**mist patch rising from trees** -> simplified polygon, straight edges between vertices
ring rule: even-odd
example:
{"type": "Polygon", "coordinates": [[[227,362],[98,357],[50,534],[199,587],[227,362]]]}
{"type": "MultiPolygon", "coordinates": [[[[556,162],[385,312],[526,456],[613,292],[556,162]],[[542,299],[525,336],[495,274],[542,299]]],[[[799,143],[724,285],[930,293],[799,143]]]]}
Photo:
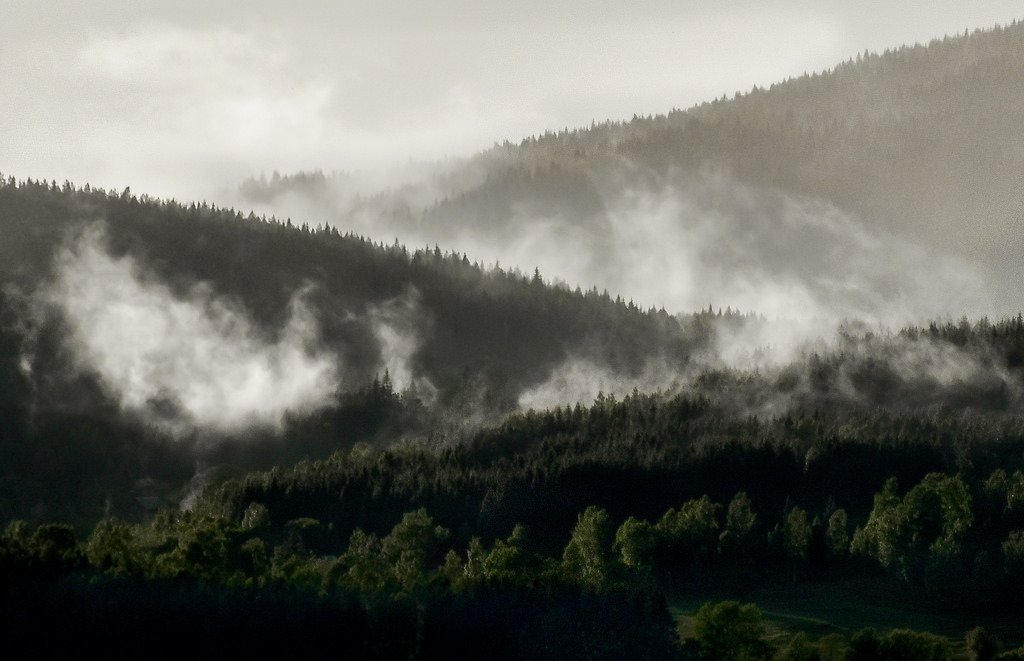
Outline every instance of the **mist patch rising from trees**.
{"type": "Polygon", "coordinates": [[[778,348],[771,344],[780,324],[749,315],[719,315],[707,312],[694,318],[711,328],[716,340],[713,350],[695,353],[685,363],[651,359],[640,370],[617,370],[574,356],[552,369],[546,380],[523,392],[518,401],[521,410],[588,404],[601,396],[624,397],[635,391],[707,396],[728,410],[744,415],[783,416],[789,411],[829,407],[836,410],[885,407],[909,410],[931,407],[1016,412],[1024,408],[1024,376],[1021,372],[1019,350],[1003,343],[1005,334],[1017,320],[992,325],[986,319],[972,326],[966,323],[904,328],[898,332],[855,323],[843,324],[830,332],[778,348]]]}
{"type": "Polygon", "coordinates": [[[661,173],[621,157],[587,174],[558,169],[526,171],[520,163],[494,173],[485,190],[479,187],[477,166],[466,165],[461,179],[439,169],[437,175],[396,182],[392,190],[362,198],[356,193],[359,177],[299,175],[264,185],[251,181],[242,189],[243,203],[280,216],[328,218],[341,228],[389,242],[396,237],[407,245],[443,244],[487,264],[507,265],[527,273],[538,267],[546,280],[569,287],[579,285],[631,297],[641,306],[662,306],[675,314],[699,310],[711,303],[798,322],[797,334],[787,331],[789,343],[831,332],[844,318],[898,326],[958,314],[982,316],[997,310],[981,265],[956,254],[938,250],[870,224],[823,198],[792,193],[777,187],[744,183],[725,167],[708,165],[690,172],[675,167],[661,173]],[[423,200],[445,198],[434,206],[423,200]]]}
{"type": "Polygon", "coordinates": [[[436,399],[438,389],[427,376],[421,374],[415,361],[416,355],[422,345],[425,333],[429,332],[429,317],[420,304],[421,295],[415,287],[411,286],[404,294],[369,309],[367,317],[374,336],[380,348],[383,363],[395,391],[411,393],[430,406],[436,399]]]}
{"type": "Polygon", "coordinates": [[[254,426],[279,427],[287,412],[308,412],[328,403],[339,385],[338,357],[319,345],[316,317],[304,300],[305,290],[294,293],[287,321],[275,338],[258,329],[245,309],[202,284],[195,285],[183,297],[155,278],[132,256],[115,257],[108,251],[103,224],[94,224],[72,236],[54,259],[55,279],[37,296],[61,311],[70,330],[66,343],[80,369],[98,373],[102,385],[123,409],[179,436],[198,428],[221,432],[239,431],[254,426]]]}

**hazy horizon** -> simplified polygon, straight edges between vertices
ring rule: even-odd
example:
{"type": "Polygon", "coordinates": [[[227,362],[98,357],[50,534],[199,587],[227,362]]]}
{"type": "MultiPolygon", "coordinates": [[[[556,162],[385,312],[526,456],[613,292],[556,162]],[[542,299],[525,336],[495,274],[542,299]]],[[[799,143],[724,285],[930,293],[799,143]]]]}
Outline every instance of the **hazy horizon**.
{"type": "Polygon", "coordinates": [[[384,169],[411,160],[431,161],[471,155],[498,142],[603,120],[662,113],[830,67],[865,50],[874,52],[1019,19],[1017,4],[993,1],[980,6],[943,2],[922,13],[902,2],[851,6],[836,2],[735,3],[703,8],[690,3],[655,2],[642,12],[613,3],[515,4],[446,2],[420,5],[307,2],[287,10],[265,4],[249,5],[246,13],[210,3],[80,2],[73,11],[19,1],[1,3],[7,18],[0,26],[0,55],[8,64],[8,74],[0,82],[0,110],[7,121],[0,156],[0,171],[17,176],[64,180],[185,199],[212,197],[246,177],[274,171],[384,169]]]}

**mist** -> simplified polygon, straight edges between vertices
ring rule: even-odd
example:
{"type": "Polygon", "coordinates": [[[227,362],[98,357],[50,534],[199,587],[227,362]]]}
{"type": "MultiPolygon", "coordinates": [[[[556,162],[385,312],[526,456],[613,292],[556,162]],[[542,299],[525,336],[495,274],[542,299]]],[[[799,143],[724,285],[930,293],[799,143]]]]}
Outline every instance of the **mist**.
{"type": "MultiPolygon", "coordinates": [[[[809,352],[836,350],[839,328],[848,323],[881,334],[909,325],[966,316],[983,317],[999,307],[990,292],[983,265],[875,227],[826,200],[742,182],[724,167],[706,166],[691,172],[673,169],[661,174],[621,158],[614,166],[591,174],[593,186],[551,201],[535,202],[524,196],[476,204],[469,196],[482,179],[479,164],[465,163],[459,176],[452,169],[418,170],[401,184],[374,187],[368,203],[355,192],[362,177],[350,175],[279,181],[280,194],[267,196],[256,205],[265,213],[319,219],[384,242],[398,241],[412,245],[440,244],[481,263],[528,273],[537,267],[545,281],[560,287],[605,290],[646,307],[664,308],[683,319],[695,311],[732,309],[757,316],[746,323],[712,322],[712,347],[684,364],[654,357],[625,371],[609,368],[605,356],[571,352],[545,379],[524,389],[517,398],[521,410],[592,401],[600,393],[623,396],[635,389],[648,392],[692,388],[704,369],[774,372],[806,362],[809,352]]],[[[948,350],[921,343],[885,346],[900,379],[912,371],[898,367],[917,357],[923,366],[949,362],[948,350]]],[[[409,355],[410,341],[386,338],[393,330],[377,331],[383,345],[397,348],[397,355],[409,355]]],[[[390,369],[402,387],[411,381],[403,359],[390,369]]],[[[783,400],[754,404],[752,410],[785,410],[783,400]]],[[[974,356],[959,357],[962,374],[977,371],[974,356]]],[[[861,395],[848,387],[848,403],[862,401],[861,395]]],[[[794,390],[785,395],[786,401],[799,399],[794,390]]],[[[275,191],[272,185],[254,190],[275,191]]]]}
{"type": "Polygon", "coordinates": [[[73,234],[55,256],[53,281],[37,294],[37,299],[58,309],[70,330],[65,342],[79,369],[97,374],[104,390],[126,412],[174,435],[185,436],[200,430],[218,433],[233,433],[256,427],[280,428],[286,413],[306,413],[328,403],[339,386],[338,356],[319,345],[317,320],[305,300],[305,290],[296,291],[290,301],[288,321],[273,335],[258,327],[240,304],[216,294],[209,286],[197,282],[185,295],[177,294],[130,255],[117,257],[110,254],[103,224],[96,222],[73,234]]]}
{"type": "Polygon", "coordinates": [[[467,156],[502,139],[518,140],[536,132],[682,107],[808,71],[820,70],[866,47],[873,50],[1014,19],[1020,6],[1007,0],[982,3],[932,2],[927,12],[896,3],[785,2],[770,6],[746,2],[710,6],[661,1],[628,8],[612,2],[509,3],[446,1],[420,7],[396,2],[363,3],[304,1],[285,6],[258,1],[246,10],[191,0],[170,4],[90,0],[75,12],[21,0],[5,1],[0,45],[9,73],[0,84],[0,111],[9,123],[0,168],[23,176],[50,177],[189,199],[206,197],[250,174],[275,170],[389,168],[410,158],[436,160],[446,155],[467,156]]]}
{"type": "MultiPolygon", "coordinates": [[[[515,203],[490,209],[492,216],[445,215],[445,209],[414,201],[456,194],[423,176],[388,191],[408,215],[354,207],[354,195],[333,189],[333,177],[311,191],[293,190],[255,205],[265,213],[325,220],[381,241],[398,240],[412,246],[438,243],[488,265],[496,264],[528,272],[537,267],[546,280],[568,287],[597,287],[633,300],[643,307],[663,307],[674,313],[692,312],[711,305],[749,311],[810,328],[796,337],[796,341],[846,318],[895,325],[949,316],[989,314],[996,306],[987,290],[983,268],[957,255],[945,254],[901,236],[868,227],[860,218],[821,199],[794,195],[778,189],[745,185],[723,168],[706,167],[697,172],[644,173],[621,182],[600,182],[595,188],[597,212],[581,214],[523,208],[515,203]],[[429,220],[415,220],[427,212],[429,220]]],[[[624,172],[637,167],[625,164],[624,172]]]]}
{"type": "Polygon", "coordinates": [[[395,391],[416,397],[427,406],[434,404],[437,394],[437,389],[427,376],[422,374],[416,363],[416,355],[430,331],[430,319],[428,313],[420,307],[420,293],[413,286],[401,295],[369,309],[367,316],[371,328],[380,348],[383,367],[395,391]]]}
{"type": "Polygon", "coordinates": [[[993,328],[982,321],[972,327],[963,322],[945,326],[946,332],[911,327],[896,331],[845,323],[831,332],[789,343],[783,352],[757,342],[781,332],[774,324],[758,317],[705,313],[701,319],[715,330],[715,343],[710,350],[692,355],[683,363],[651,358],[638,370],[613,370],[593,358],[571,356],[551,370],[547,379],[523,392],[519,399],[520,410],[543,410],[558,406],[587,405],[602,396],[621,398],[637,392],[659,394],[666,397],[679,394],[709,398],[729,413],[747,416],[783,416],[792,411],[830,410],[835,411],[882,408],[911,410],[924,408],[991,411],[1018,413],[1024,408],[1024,375],[1003,347],[987,339],[993,328]],[[974,339],[962,340],[954,336],[965,335],[974,339]]]}
{"type": "Polygon", "coordinates": [[[623,396],[635,391],[648,393],[659,392],[666,394],[680,391],[692,383],[692,375],[662,360],[651,360],[646,363],[640,373],[632,375],[622,373],[589,359],[572,357],[554,369],[546,381],[523,392],[518,399],[519,409],[524,410],[545,410],[560,406],[579,404],[588,405],[600,396],[623,396]]]}

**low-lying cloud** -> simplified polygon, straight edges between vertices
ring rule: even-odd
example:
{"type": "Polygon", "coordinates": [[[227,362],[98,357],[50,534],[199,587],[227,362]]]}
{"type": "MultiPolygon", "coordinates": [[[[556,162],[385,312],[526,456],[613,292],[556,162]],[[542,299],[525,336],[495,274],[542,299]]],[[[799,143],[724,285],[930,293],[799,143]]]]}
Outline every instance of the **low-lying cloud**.
{"type": "MultiPolygon", "coordinates": [[[[1024,406],[1024,373],[1012,364],[982,323],[973,329],[958,328],[973,338],[963,343],[926,332],[912,329],[896,332],[873,330],[861,325],[839,327],[834,333],[806,340],[783,353],[772,351],[771,346],[746,345],[743,353],[726,342],[727,354],[714,350],[692,356],[683,366],[650,359],[641,372],[631,375],[611,370],[594,360],[572,356],[553,368],[545,380],[524,392],[519,399],[520,409],[541,409],[593,401],[600,394],[622,397],[633,391],[671,393],[684,392],[709,397],[731,410],[750,415],[783,415],[790,411],[859,407],[919,408],[924,407],[1018,411],[1024,406]]],[[[777,331],[757,329],[773,325],[760,318],[706,315],[718,337],[769,337],[777,331]]]]}
{"type": "Polygon", "coordinates": [[[39,297],[59,309],[69,329],[67,342],[79,368],[97,374],[104,389],[124,410],[177,435],[187,434],[196,429],[225,433],[241,431],[256,426],[280,427],[287,412],[307,412],[328,403],[339,386],[338,358],[318,344],[318,324],[301,291],[294,293],[287,322],[273,337],[258,327],[240,305],[216,294],[203,284],[194,285],[185,295],[176,294],[130,255],[115,257],[109,252],[102,224],[92,224],[70,239],[54,259],[54,279],[39,297]]]}
{"type": "Polygon", "coordinates": [[[713,305],[760,313],[771,319],[826,319],[833,322],[848,318],[895,325],[950,314],[985,314],[992,310],[979,268],[957,257],[934,253],[899,237],[866,227],[860,219],[822,200],[796,197],[778,190],[745,185],[721,170],[707,169],[692,173],[674,172],[651,185],[624,187],[603,199],[605,213],[583,225],[556,217],[516,216],[510,224],[517,233],[501,245],[476,248],[526,270],[537,264],[545,274],[570,283],[594,284],[647,305],[664,306],[674,312],[687,312],[713,305]]]}
{"type": "Polygon", "coordinates": [[[396,392],[409,393],[428,405],[432,405],[436,399],[437,389],[426,375],[421,374],[416,364],[416,355],[428,330],[428,315],[421,309],[419,292],[411,286],[404,294],[371,308],[368,313],[369,323],[380,349],[383,366],[396,392]]]}
{"type": "Polygon", "coordinates": [[[634,390],[641,392],[668,392],[679,389],[690,382],[690,376],[684,371],[669,365],[663,361],[649,360],[638,375],[625,375],[588,358],[572,357],[552,371],[550,377],[542,383],[523,392],[518,399],[519,407],[524,410],[543,410],[577,403],[588,404],[601,395],[623,396],[634,390]]]}
{"type": "Polygon", "coordinates": [[[650,172],[626,162],[587,175],[592,185],[585,191],[564,190],[555,204],[535,202],[532,185],[515,178],[479,190],[474,168],[466,167],[466,181],[458,182],[439,171],[436,179],[448,182],[444,187],[421,173],[380,194],[384,202],[358,205],[358,177],[333,177],[311,190],[284,187],[270,199],[245,198],[265,212],[328,220],[342,228],[388,242],[396,238],[410,246],[440,244],[489,265],[496,263],[530,272],[537,266],[548,281],[608,290],[646,306],[662,306],[675,313],[727,306],[811,327],[797,337],[832,329],[845,318],[894,326],[948,316],[1004,313],[986,285],[986,266],[957,255],[940,253],[874,226],[826,201],[742,183],[722,168],[707,167],[693,171],[650,172]],[[476,196],[473,202],[433,205],[431,200],[460,198],[459,187],[476,196]]]}
{"type": "MultiPolygon", "coordinates": [[[[659,364],[655,358],[624,373],[610,369],[603,357],[581,350],[570,354],[543,380],[519,394],[518,404],[523,409],[590,401],[600,392],[623,395],[633,390],[664,390],[691,383],[702,369],[773,371],[805,360],[809,352],[834,349],[837,328],[852,320],[874,331],[964,315],[980,317],[1001,312],[986,283],[985,266],[958,255],[942,254],[875,226],[827,201],[739,181],[725,169],[709,166],[689,171],[654,172],[624,159],[582,174],[590,184],[562,190],[555,199],[534,199],[533,180],[564,175],[540,172],[525,179],[509,173],[482,185],[472,167],[464,168],[464,182],[441,171],[433,179],[422,172],[390,190],[373,188],[378,197],[365,204],[358,200],[359,177],[316,177],[306,190],[281,180],[263,189],[267,195],[259,200],[265,211],[330,219],[342,228],[390,242],[394,237],[410,245],[439,244],[487,264],[499,263],[529,273],[536,265],[546,280],[568,286],[597,287],[636,301],[643,307],[662,306],[675,314],[730,307],[759,315],[755,323],[711,322],[711,350],[686,365],[659,364]],[[436,205],[429,201],[442,195],[451,201],[436,205]],[[450,189],[464,186],[465,196],[450,189]]],[[[891,341],[885,349],[894,368],[916,356],[919,368],[954,360],[974,366],[975,358],[915,343],[896,351],[891,341]]],[[[383,346],[414,346],[393,337],[394,331],[378,324],[376,332],[383,346]]],[[[391,370],[404,385],[409,379],[401,367],[391,370]]]]}

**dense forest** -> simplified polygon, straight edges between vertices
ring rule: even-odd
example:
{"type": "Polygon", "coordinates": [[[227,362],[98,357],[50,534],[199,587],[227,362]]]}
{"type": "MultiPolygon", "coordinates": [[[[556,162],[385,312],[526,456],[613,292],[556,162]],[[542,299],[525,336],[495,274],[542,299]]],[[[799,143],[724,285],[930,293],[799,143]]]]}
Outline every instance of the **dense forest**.
{"type": "MultiPolygon", "coordinates": [[[[925,597],[929,608],[988,625],[957,645],[1022,644],[1021,631],[999,614],[1020,609],[1024,468],[1024,319],[935,322],[894,331],[852,323],[788,353],[758,342],[772,323],[760,316],[710,309],[682,316],[545,283],[542,278],[475,265],[462,255],[377,244],[358,237],[233,212],[52,183],[5,180],[0,205],[24,240],[5,262],[3,344],[3,505],[8,524],[0,549],[8,622],[24,633],[58,613],[68,635],[84,642],[113,627],[127,651],[157,622],[173,621],[201,632],[180,643],[184,652],[218,645],[225,638],[205,620],[222,621],[260,649],[302,631],[311,652],[355,638],[366,656],[440,656],[500,648],[513,657],[560,657],[586,643],[601,657],[643,650],[642,657],[718,656],[738,644],[753,655],[808,654],[892,647],[952,654],[949,639],[903,629],[771,639],[761,611],[729,601],[708,601],[683,644],[667,605],[702,595],[719,598],[803,584],[871,585],[925,597]],[[174,381],[156,379],[158,400],[137,403],[120,385],[109,358],[78,332],[104,332],[64,292],[88,299],[94,269],[113,275],[102,293],[106,308],[191,305],[190,325],[231,310],[230,323],[267,338],[253,350],[267,352],[287,337],[296,290],[306,287],[313,315],[327,320],[300,350],[307,359],[329,354],[340,375],[324,400],[240,427],[193,406],[174,381]],[[572,403],[570,382],[582,364],[584,378],[614,377],[591,404],[572,403]],[[415,328],[415,316],[431,320],[405,354],[395,348],[395,336],[415,328]],[[413,321],[397,319],[392,302],[413,288],[413,321]],[[537,389],[555,392],[555,405],[536,409],[524,404],[544,401],[537,389]],[[479,336],[472,331],[488,321],[503,332],[479,336]]],[[[190,334],[187,342],[221,344],[238,338],[222,328],[219,334],[190,334]]],[[[186,326],[139,327],[120,315],[112,320],[142,332],[186,332],[186,326]]],[[[158,369],[182,368],[157,354],[158,369]]],[[[217,376],[196,371],[192,383],[217,376]]]]}
{"type": "Polygon", "coordinates": [[[865,53],[833,69],[680,111],[504,143],[464,161],[410,167],[396,180],[369,189],[358,174],[301,173],[246,181],[240,191],[244,209],[0,175],[0,629],[12,645],[44,645],[51,656],[94,649],[131,657],[171,630],[160,655],[236,653],[373,658],[1024,659],[1024,319],[1020,311],[1020,144],[1024,27],[1014,24],[878,54],[865,53]],[[504,268],[493,257],[510,245],[517,259],[504,268]]]}
{"type": "Polygon", "coordinates": [[[6,181],[0,189],[0,209],[15,231],[5,243],[3,361],[5,425],[3,507],[6,516],[59,517],[89,525],[105,513],[140,514],[155,504],[180,501],[212,477],[329,455],[359,442],[388,445],[406,438],[444,447],[465,442],[480,426],[494,426],[512,411],[550,407],[639,390],[708,398],[728,417],[772,416],[827,410],[831,416],[876,407],[913,410],[936,407],[1006,416],[1021,412],[1024,329],[1021,319],[944,322],[892,332],[854,324],[791,352],[779,351],[765,330],[779,325],[761,317],[720,310],[674,316],[600,293],[548,285],[542,278],[471,264],[464,255],[381,245],[328,228],[316,230],[229,211],[46,183],[6,181]],[[298,296],[312,321],[294,330],[298,296]],[[138,323],[148,313],[160,323],[138,323]]]}
{"type": "Polygon", "coordinates": [[[107,518],[81,539],[69,525],[10,523],[0,539],[0,577],[19,597],[4,614],[14,633],[30,631],[57,614],[57,630],[82,643],[98,644],[96,624],[122,654],[167,620],[196,632],[170,645],[181,652],[211,649],[225,641],[222,625],[238,633],[246,650],[281,649],[281,637],[299,637],[299,648],[314,656],[345,641],[362,656],[440,656],[485,653],[522,657],[558,658],[579,653],[602,658],[732,658],[736,655],[790,658],[952,658],[953,646],[943,637],[898,628],[823,636],[813,643],[800,635],[770,640],[760,610],[729,601],[709,602],[694,615],[694,635],[682,643],[665,604],[691,595],[748,594],[752,589],[820,582],[857,595],[858,580],[890,584],[902,600],[925,596],[932,606],[989,624],[970,631],[961,645],[990,659],[1000,646],[1022,643],[1019,619],[1001,614],[1019,612],[1024,563],[1024,458],[1024,420],[947,413],[862,414],[835,421],[823,416],[731,420],[707,401],[637,394],[622,401],[606,398],[591,406],[512,416],[499,428],[482,431],[469,444],[440,450],[412,443],[379,451],[362,445],[329,458],[232,480],[205,491],[189,510],[165,510],[140,525],[107,518]]]}

